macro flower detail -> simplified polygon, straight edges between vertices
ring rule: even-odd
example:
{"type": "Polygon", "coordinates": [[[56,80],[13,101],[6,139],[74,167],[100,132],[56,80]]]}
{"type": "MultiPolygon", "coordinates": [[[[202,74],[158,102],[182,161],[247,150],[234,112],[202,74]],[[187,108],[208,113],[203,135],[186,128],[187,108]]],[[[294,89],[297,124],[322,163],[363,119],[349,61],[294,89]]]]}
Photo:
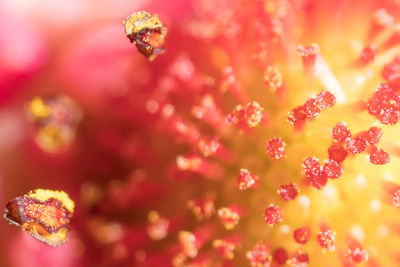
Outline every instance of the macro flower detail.
{"type": "Polygon", "coordinates": [[[237,183],[239,190],[243,191],[250,188],[254,187],[259,178],[253,174],[251,173],[246,169],[240,169],[239,175],[238,175],[237,179],[237,183]]]}
{"type": "Polygon", "coordinates": [[[150,62],[165,51],[163,47],[165,37],[167,33],[167,29],[162,23],[159,19],[157,15],[151,15],[144,11],[140,11],[129,16],[124,22],[126,35],[130,39],[131,43],[134,43],[140,53],[149,58],[150,62]]]}
{"type": "Polygon", "coordinates": [[[267,151],[269,156],[273,159],[279,160],[284,158],[285,153],[285,149],[286,143],[280,138],[271,138],[267,143],[267,151]]]}
{"type": "Polygon", "coordinates": [[[264,213],[264,219],[267,224],[271,226],[280,222],[283,220],[283,216],[281,211],[279,207],[272,204],[270,204],[270,206],[266,208],[265,212],[264,213]]]}
{"type": "Polygon", "coordinates": [[[14,199],[7,203],[4,213],[4,219],[10,223],[21,227],[21,229],[26,231],[36,239],[47,244],[48,246],[56,247],[61,245],[67,241],[67,234],[70,230],[68,225],[73,215],[75,204],[64,191],[57,191],[40,189],[36,189],[23,196],[14,198],[14,199]]]}
{"type": "Polygon", "coordinates": [[[299,190],[296,184],[290,184],[286,185],[281,185],[277,191],[277,192],[282,199],[288,201],[295,199],[298,194],[299,190]]]}
{"type": "Polygon", "coordinates": [[[308,242],[311,237],[311,231],[310,227],[306,226],[304,227],[303,227],[296,229],[293,233],[294,238],[296,242],[300,244],[304,244],[308,242]]]}
{"type": "Polygon", "coordinates": [[[0,199],[12,199],[27,188],[56,187],[68,192],[76,202],[73,221],[66,199],[42,199],[31,193],[8,202],[5,218],[51,246],[38,241],[19,229],[1,232],[3,239],[0,266],[18,267],[22,266],[39,267],[55,262],[61,267],[105,266],[222,267],[234,266],[281,267],[398,266],[399,258],[396,246],[399,242],[398,228],[400,200],[398,170],[400,147],[397,139],[400,116],[400,0],[295,0],[230,0],[116,1],[98,0],[94,6],[87,1],[76,0],[37,4],[22,0],[4,0],[0,5],[0,94],[0,199]],[[65,242],[68,233],[69,242],[57,249],[51,247],[65,242]]]}
{"type": "Polygon", "coordinates": [[[331,230],[325,230],[327,231],[322,231],[317,234],[317,243],[325,250],[331,251],[335,250],[335,245],[336,233],[331,230]]]}

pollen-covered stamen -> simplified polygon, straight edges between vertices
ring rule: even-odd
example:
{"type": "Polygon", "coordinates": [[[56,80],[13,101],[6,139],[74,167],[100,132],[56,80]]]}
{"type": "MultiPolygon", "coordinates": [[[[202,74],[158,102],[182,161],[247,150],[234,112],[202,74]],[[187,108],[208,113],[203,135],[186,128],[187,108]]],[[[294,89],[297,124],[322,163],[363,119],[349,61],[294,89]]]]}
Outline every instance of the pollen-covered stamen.
{"type": "Polygon", "coordinates": [[[279,207],[274,205],[275,204],[270,204],[270,206],[266,208],[265,212],[264,213],[264,219],[267,224],[271,226],[278,223],[282,221],[283,219],[282,213],[279,207]]]}
{"type": "Polygon", "coordinates": [[[351,137],[351,133],[347,126],[347,123],[345,122],[340,122],[336,124],[332,131],[332,137],[334,141],[339,143],[344,142],[347,138],[351,137]]]}
{"type": "Polygon", "coordinates": [[[234,251],[236,248],[236,243],[232,241],[224,239],[217,239],[213,241],[213,247],[222,258],[222,259],[227,260],[232,260],[234,257],[234,251]]]}
{"type": "Polygon", "coordinates": [[[247,259],[250,261],[250,265],[254,267],[268,267],[270,266],[272,257],[271,257],[269,248],[264,244],[256,244],[253,248],[253,249],[247,252],[246,255],[247,259]]]}
{"type": "Polygon", "coordinates": [[[311,185],[317,189],[320,189],[325,186],[327,181],[327,177],[324,173],[323,170],[323,166],[319,163],[319,159],[318,159],[314,157],[309,157],[304,160],[302,165],[303,171],[303,172],[306,176],[308,181],[311,185]]]}
{"type": "Polygon", "coordinates": [[[240,128],[244,127],[248,127],[251,128],[256,126],[260,123],[263,116],[263,107],[262,109],[258,102],[254,101],[247,104],[245,108],[240,105],[236,106],[234,110],[230,113],[228,114],[227,118],[227,122],[236,124],[240,128]]]}
{"type": "Polygon", "coordinates": [[[232,229],[239,223],[240,217],[239,209],[233,206],[229,207],[224,207],[219,209],[217,213],[220,219],[224,226],[227,230],[231,230],[232,229]]]}
{"type": "Polygon", "coordinates": [[[368,100],[367,104],[367,108],[369,113],[374,116],[378,119],[384,124],[389,124],[394,125],[399,121],[400,117],[400,95],[397,89],[396,89],[389,84],[380,84],[377,89],[374,95],[368,100]]]}
{"type": "Polygon", "coordinates": [[[310,227],[306,226],[304,227],[302,227],[295,230],[293,234],[295,241],[300,244],[304,244],[308,242],[311,237],[311,231],[310,227]]]}
{"type": "Polygon", "coordinates": [[[313,44],[310,46],[305,46],[299,45],[297,48],[298,53],[299,53],[303,60],[303,62],[306,67],[311,67],[315,62],[316,56],[319,54],[320,50],[318,45],[317,44],[313,44]]]}
{"type": "Polygon", "coordinates": [[[316,97],[316,98],[318,101],[321,109],[329,108],[334,106],[336,102],[336,98],[331,92],[327,90],[322,90],[316,97]]]}
{"type": "Polygon", "coordinates": [[[298,251],[294,252],[290,259],[290,265],[294,267],[304,267],[308,266],[309,261],[309,257],[307,253],[302,250],[296,250],[298,251]]]}
{"type": "Polygon", "coordinates": [[[335,249],[335,245],[336,233],[331,230],[325,230],[327,231],[322,231],[317,234],[317,241],[318,245],[322,247],[325,250],[334,251],[335,249]]]}
{"type": "Polygon", "coordinates": [[[159,240],[164,239],[167,235],[168,234],[169,220],[160,216],[158,212],[154,211],[150,211],[148,215],[148,220],[149,222],[147,228],[147,232],[150,238],[154,240],[159,240]]]}
{"type": "Polygon", "coordinates": [[[283,84],[282,76],[278,69],[276,67],[270,66],[266,69],[266,70],[264,74],[264,81],[266,85],[271,92],[276,92],[278,88],[282,86],[283,84]]]}
{"type": "Polygon", "coordinates": [[[361,153],[365,151],[367,147],[367,141],[364,137],[360,136],[356,136],[355,138],[351,138],[351,137],[346,138],[345,143],[347,151],[353,154],[357,154],[361,153]]]}
{"type": "Polygon", "coordinates": [[[202,220],[210,218],[215,212],[215,206],[214,199],[211,197],[207,197],[199,199],[195,200],[192,200],[187,203],[188,208],[191,209],[195,216],[197,220],[201,221],[202,220]]]}
{"type": "Polygon", "coordinates": [[[278,160],[283,159],[283,158],[285,155],[285,149],[286,143],[280,138],[271,138],[267,143],[267,151],[269,156],[274,159],[278,160]]]}
{"type": "Polygon", "coordinates": [[[319,159],[315,157],[309,157],[305,159],[304,160],[302,164],[303,172],[307,177],[321,176],[320,175],[322,174],[323,170],[323,168],[321,164],[319,163],[319,159]]]}
{"type": "Polygon", "coordinates": [[[294,125],[296,129],[301,129],[305,122],[306,118],[311,118],[309,119],[315,118],[319,116],[322,110],[333,106],[336,102],[336,98],[330,91],[324,90],[316,96],[307,100],[303,106],[299,106],[295,108],[290,112],[288,117],[288,121],[294,125]]]}
{"type": "Polygon", "coordinates": [[[287,264],[286,263],[288,259],[288,254],[286,250],[287,249],[282,248],[278,248],[274,251],[273,256],[273,260],[277,263],[281,265],[287,264]]]}
{"type": "Polygon", "coordinates": [[[400,208],[400,188],[396,190],[393,195],[393,198],[392,202],[396,208],[400,208]]]}
{"type": "Polygon", "coordinates": [[[252,188],[256,183],[258,179],[258,177],[251,173],[246,169],[241,168],[237,180],[237,185],[239,189],[239,190],[243,191],[247,189],[252,188]]]}
{"type": "Polygon", "coordinates": [[[297,186],[296,185],[292,183],[292,184],[285,185],[281,185],[277,191],[277,192],[283,200],[288,201],[295,199],[298,194],[299,190],[297,186]]]}
{"type": "Polygon", "coordinates": [[[389,154],[382,149],[377,147],[372,147],[369,157],[370,162],[376,165],[383,165],[387,164],[391,162],[391,158],[389,154]]]}
{"type": "Polygon", "coordinates": [[[167,33],[167,28],[163,26],[157,15],[153,16],[148,13],[144,11],[142,11],[131,14],[124,23],[125,25],[125,31],[127,36],[131,42],[135,44],[140,53],[152,60],[164,52],[164,48],[161,46],[164,44],[164,40],[167,33]]]}
{"type": "Polygon", "coordinates": [[[14,198],[13,200],[8,202],[4,212],[4,219],[10,223],[19,226],[26,231],[36,239],[47,244],[48,246],[56,247],[61,245],[67,241],[67,234],[70,230],[68,225],[73,214],[75,204],[64,191],[57,191],[40,189],[36,189],[23,196],[14,198]]]}
{"type": "Polygon", "coordinates": [[[325,160],[324,163],[324,167],[323,171],[325,175],[329,178],[334,179],[338,178],[343,174],[343,170],[341,164],[336,161],[332,159],[328,160],[325,160]]]}
{"type": "Polygon", "coordinates": [[[361,60],[365,63],[369,63],[373,62],[375,57],[377,53],[377,49],[376,46],[372,45],[371,45],[364,48],[361,53],[361,60]]]}
{"type": "Polygon", "coordinates": [[[359,135],[365,138],[369,144],[373,145],[377,145],[379,142],[383,134],[383,130],[380,128],[376,127],[372,127],[367,131],[365,131],[358,134],[359,135]]]}

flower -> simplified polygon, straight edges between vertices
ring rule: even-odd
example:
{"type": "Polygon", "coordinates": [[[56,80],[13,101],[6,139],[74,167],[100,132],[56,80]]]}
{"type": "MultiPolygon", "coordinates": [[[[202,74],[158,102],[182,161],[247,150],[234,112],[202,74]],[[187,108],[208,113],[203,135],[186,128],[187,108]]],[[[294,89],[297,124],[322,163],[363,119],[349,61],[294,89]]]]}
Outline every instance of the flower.
{"type": "Polygon", "coordinates": [[[397,232],[399,185],[396,177],[398,156],[397,126],[400,115],[398,45],[400,41],[396,21],[400,3],[395,0],[376,1],[258,0],[212,0],[134,2],[135,7],[128,1],[68,1],[55,7],[49,4],[31,6],[23,0],[2,3],[10,15],[1,17],[0,42],[7,49],[0,51],[0,68],[8,75],[0,78],[0,174],[3,203],[34,188],[46,188],[65,191],[76,204],[74,215],[70,220],[70,240],[56,250],[2,226],[3,241],[0,264],[7,266],[40,266],[56,258],[60,266],[252,266],[321,266],[325,261],[339,267],[369,261],[374,265],[396,266],[397,252],[391,249],[399,242],[397,232]],[[131,13],[151,20],[130,33],[122,23],[131,13]],[[16,47],[27,54],[11,53],[16,47]],[[68,257],[60,258],[60,250],[68,257]]]}

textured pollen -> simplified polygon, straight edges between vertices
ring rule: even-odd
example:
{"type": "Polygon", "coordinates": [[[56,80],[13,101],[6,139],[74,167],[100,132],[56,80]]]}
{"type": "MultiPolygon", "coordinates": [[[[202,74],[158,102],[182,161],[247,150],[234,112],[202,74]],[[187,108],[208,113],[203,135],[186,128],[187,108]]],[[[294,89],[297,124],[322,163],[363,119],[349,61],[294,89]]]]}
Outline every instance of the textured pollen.
{"type": "Polygon", "coordinates": [[[296,242],[300,244],[304,244],[308,242],[311,237],[311,231],[310,227],[306,226],[304,227],[303,227],[296,229],[293,233],[294,238],[296,242]]]}
{"type": "Polygon", "coordinates": [[[335,250],[335,232],[334,232],[330,230],[325,230],[327,231],[322,231],[317,234],[317,241],[318,245],[322,247],[325,250],[331,251],[335,250]]]}
{"type": "Polygon", "coordinates": [[[243,191],[247,189],[252,188],[256,183],[258,179],[258,177],[251,173],[246,169],[240,169],[240,171],[237,180],[237,185],[239,189],[239,190],[243,191]]]}
{"type": "Polygon", "coordinates": [[[167,28],[163,26],[157,15],[152,16],[148,13],[144,11],[140,11],[132,14],[128,17],[124,23],[125,27],[125,32],[130,41],[135,44],[140,53],[141,53],[147,57],[151,60],[155,59],[156,57],[164,52],[164,48],[162,46],[164,43],[164,39],[167,33],[167,28]]]}
{"type": "Polygon", "coordinates": [[[391,158],[389,154],[382,149],[377,147],[373,147],[372,150],[372,151],[369,157],[370,162],[376,165],[385,165],[391,162],[391,158]]]}
{"type": "Polygon", "coordinates": [[[343,173],[343,170],[340,164],[336,161],[332,159],[324,161],[324,167],[323,171],[326,177],[333,179],[339,178],[343,173]]]}
{"type": "Polygon", "coordinates": [[[276,206],[272,204],[265,210],[264,215],[264,219],[267,224],[271,226],[280,222],[283,220],[282,213],[279,207],[276,206]]]}
{"type": "Polygon", "coordinates": [[[290,201],[296,198],[297,195],[299,190],[295,184],[289,184],[287,185],[281,185],[278,190],[278,193],[281,198],[286,201],[290,201]]]}
{"type": "Polygon", "coordinates": [[[38,240],[45,243],[50,246],[56,247],[61,245],[67,241],[67,234],[69,230],[68,224],[73,215],[74,203],[65,192],[39,189],[37,189],[21,197],[17,197],[8,203],[4,212],[4,218],[10,223],[19,226],[38,240]]]}
{"type": "Polygon", "coordinates": [[[271,138],[267,143],[267,151],[269,156],[274,159],[279,160],[284,158],[285,154],[285,147],[286,145],[281,138],[271,138]]]}
{"type": "Polygon", "coordinates": [[[341,123],[336,124],[332,131],[332,136],[333,140],[339,143],[344,142],[347,138],[351,137],[351,133],[347,126],[347,123],[343,122],[339,122],[341,123]]]}

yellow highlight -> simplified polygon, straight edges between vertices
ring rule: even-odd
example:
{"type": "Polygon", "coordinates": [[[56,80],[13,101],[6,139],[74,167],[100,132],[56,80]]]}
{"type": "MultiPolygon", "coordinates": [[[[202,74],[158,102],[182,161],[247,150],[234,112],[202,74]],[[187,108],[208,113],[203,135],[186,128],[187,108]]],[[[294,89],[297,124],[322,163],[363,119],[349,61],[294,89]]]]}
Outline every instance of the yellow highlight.
{"type": "Polygon", "coordinates": [[[45,104],[42,98],[38,97],[34,97],[29,103],[29,111],[31,112],[35,119],[42,119],[47,117],[50,115],[51,111],[50,107],[45,104]]]}
{"type": "Polygon", "coordinates": [[[125,25],[125,31],[128,36],[134,35],[138,32],[146,28],[151,29],[157,28],[163,26],[157,15],[152,16],[148,13],[144,11],[139,11],[141,12],[133,13],[132,15],[128,16],[127,20],[123,22],[125,25]]]}
{"type": "Polygon", "coordinates": [[[27,196],[43,201],[46,201],[52,198],[59,200],[65,207],[69,212],[73,213],[75,205],[74,201],[69,198],[68,194],[63,191],[50,190],[44,189],[37,189],[28,193],[27,196]]]}

